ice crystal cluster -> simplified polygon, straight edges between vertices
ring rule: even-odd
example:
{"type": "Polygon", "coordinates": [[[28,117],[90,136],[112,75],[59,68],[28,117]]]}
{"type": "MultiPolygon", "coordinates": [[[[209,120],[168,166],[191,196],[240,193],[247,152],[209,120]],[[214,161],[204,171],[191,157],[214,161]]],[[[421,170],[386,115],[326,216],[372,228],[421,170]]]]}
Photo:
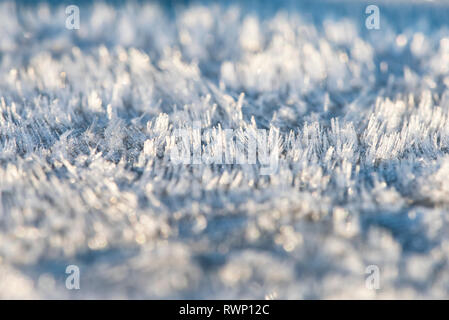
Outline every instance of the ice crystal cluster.
{"type": "Polygon", "coordinates": [[[80,5],[80,30],[65,29],[65,6],[41,3],[29,7],[9,1],[0,3],[0,298],[265,298],[269,299],[334,298],[448,298],[449,294],[449,32],[449,6],[443,2],[424,5],[420,3],[380,4],[380,30],[366,30],[364,2],[286,1],[286,7],[251,3],[178,3],[174,5],[135,3],[125,4],[85,3],[80,5]],[[278,171],[271,175],[260,175],[260,164],[172,164],[165,155],[176,146],[173,135],[174,128],[189,128],[194,121],[210,133],[192,147],[213,150],[223,129],[236,131],[235,145],[244,145],[247,133],[259,129],[280,133],[277,140],[269,140],[280,148],[278,171]],[[77,265],[80,270],[80,290],[67,290],[65,284],[67,265],[77,265]],[[380,269],[380,289],[374,290],[366,286],[366,267],[374,265],[380,269]],[[446,16],[445,24],[431,18],[446,16]]]}

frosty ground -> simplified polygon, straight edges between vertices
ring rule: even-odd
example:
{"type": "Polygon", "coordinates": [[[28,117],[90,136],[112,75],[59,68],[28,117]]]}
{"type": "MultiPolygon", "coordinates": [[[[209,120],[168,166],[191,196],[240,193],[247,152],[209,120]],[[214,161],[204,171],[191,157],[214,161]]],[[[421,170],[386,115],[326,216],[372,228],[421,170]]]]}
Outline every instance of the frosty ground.
{"type": "MultiPolygon", "coordinates": [[[[0,2],[0,298],[368,298],[449,298],[449,27],[449,6],[444,2],[380,3],[380,30],[365,29],[365,2],[284,1],[264,5],[251,2],[194,4],[184,1],[169,7],[156,4],[80,4],[80,30],[65,29],[65,6],[50,5],[25,6],[11,2],[0,2]],[[260,175],[260,165],[215,164],[175,165],[162,156],[173,147],[173,128],[187,128],[195,121],[213,132],[202,142],[213,149],[223,128],[245,133],[260,129],[278,133],[279,165],[276,174],[260,175]],[[81,271],[80,291],[65,288],[66,266],[77,265],[81,271]],[[367,266],[377,266],[380,271],[380,289],[366,287],[367,266]]],[[[237,135],[236,145],[245,145],[245,134],[237,135]]]]}

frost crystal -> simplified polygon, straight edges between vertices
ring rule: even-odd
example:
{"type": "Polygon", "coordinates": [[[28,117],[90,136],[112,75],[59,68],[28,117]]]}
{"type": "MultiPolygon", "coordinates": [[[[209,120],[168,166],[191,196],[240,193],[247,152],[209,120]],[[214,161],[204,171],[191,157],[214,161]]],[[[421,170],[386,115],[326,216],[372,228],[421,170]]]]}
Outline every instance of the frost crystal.
{"type": "MultiPolygon", "coordinates": [[[[0,2],[0,298],[75,298],[60,280],[69,264],[80,268],[81,286],[76,298],[445,298],[449,297],[449,185],[449,32],[444,23],[449,19],[449,6],[445,3],[394,5],[385,4],[379,30],[367,30],[363,22],[364,7],[359,3],[316,1],[310,4],[287,1],[278,8],[244,4],[208,4],[169,8],[162,5],[133,3],[122,6],[99,3],[81,5],[80,30],[65,29],[65,7],[55,5],[19,6],[12,2],[0,2]],[[279,150],[278,165],[274,174],[263,175],[264,163],[214,162],[224,142],[230,156],[257,152],[248,145],[264,129],[269,150],[279,150]],[[365,269],[372,264],[380,269],[380,291],[365,287],[365,269]],[[190,164],[170,162],[166,155],[179,146],[196,159],[190,164]],[[193,144],[182,146],[174,133],[182,128],[193,144]],[[232,142],[226,140],[227,129],[235,133],[232,142]]],[[[269,156],[261,149],[257,154],[268,162],[269,156]]]]}

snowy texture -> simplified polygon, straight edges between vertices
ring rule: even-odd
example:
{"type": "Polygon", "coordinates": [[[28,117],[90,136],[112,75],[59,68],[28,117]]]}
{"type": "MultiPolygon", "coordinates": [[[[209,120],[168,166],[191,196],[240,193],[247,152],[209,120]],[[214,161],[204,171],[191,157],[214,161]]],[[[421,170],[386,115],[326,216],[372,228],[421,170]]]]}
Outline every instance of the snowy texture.
{"type": "Polygon", "coordinates": [[[82,4],[80,30],[65,29],[65,6],[41,4],[27,8],[10,2],[0,2],[0,298],[368,298],[449,298],[449,29],[442,21],[449,21],[449,7],[446,3],[380,4],[381,30],[365,29],[365,2],[292,2],[277,7],[249,4],[181,4],[171,7],[154,4],[82,4]],[[223,128],[238,131],[236,144],[245,144],[245,133],[260,129],[278,133],[279,159],[279,171],[269,176],[260,175],[260,165],[214,164],[173,165],[165,155],[174,146],[173,129],[190,127],[195,120],[210,134],[194,144],[212,151],[223,128]],[[65,266],[75,264],[81,269],[81,290],[65,289],[65,266]],[[367,289],[365,269],[372,264],[380,268],[380,290],[367,289]]]}

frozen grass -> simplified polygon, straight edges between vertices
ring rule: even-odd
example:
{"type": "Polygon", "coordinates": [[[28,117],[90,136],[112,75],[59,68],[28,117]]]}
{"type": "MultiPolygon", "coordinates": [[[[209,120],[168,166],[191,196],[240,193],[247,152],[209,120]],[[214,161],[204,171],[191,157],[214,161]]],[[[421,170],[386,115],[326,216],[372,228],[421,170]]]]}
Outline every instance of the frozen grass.
{"type": "MultiPolygon", "coordinates": [[[[80,31],[65,30],[64,7],[18,7],[12,2],[0,3],[0,298],[449,298],[449,28],[415,5],[407,4],[407,13],[381,7],[381,31],[364,30],[364,5],[345,2],[341,5],[309,5],[305,3],[270,9],[208,4],[166,8],[155,5],[82,5],[80,31]],[[260,165],[173,165],[163,155],[174,146],[169,140],[175,127],[187,127],[194,121],[201,121],[203,129],[270,129],[279,131],[280,163],[276,175],[260,176],[260,165]],[[65,267],[73,263],[81,268],[81,290],[71,292],[65,288],[65,267]],[[369,264],[380,267],[380,290],[368,290],[365,285],[365,269],[369,264]]],[[[448,18],[449,8],[443,2],[429,9],[448,18]]],[[[204,143],[213,146],[215,138],[204,143]]]]}

